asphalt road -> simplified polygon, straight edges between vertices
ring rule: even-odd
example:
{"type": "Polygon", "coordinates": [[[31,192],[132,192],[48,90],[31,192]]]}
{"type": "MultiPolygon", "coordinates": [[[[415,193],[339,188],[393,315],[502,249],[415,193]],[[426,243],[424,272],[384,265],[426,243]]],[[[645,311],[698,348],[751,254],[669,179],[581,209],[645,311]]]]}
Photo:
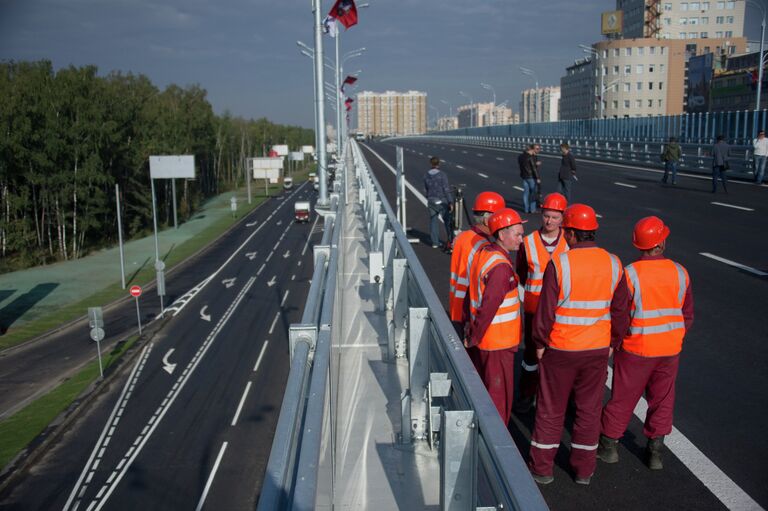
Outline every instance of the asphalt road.
{"type": "Polygon", "coordinates": [[[135,361],[78,422],[15,487],[0,498],[2,509],[254,509],[259,493],[289,369],[287,332],[290,323],[299,322],[312,273],[312,243],[320,240],[322,223],[297,224],[293,220],[293,201],[315,198],[310,186],[305,186],[257,211],[214,251],[189,266],[195,279],[167,313],[175,315],[135,361]]]}
{"type": "MultiPolygon", "coordinates": [[[[554,483],[541,489],[552,509],[719,509],[726,507],[710,489],[728,484],[728,478],[760,506],[768,508],[768,487],[764,484],[768,468],[768,437],[762,429],[768,413],[768,374],[766,306],[765,295],[768,288],[768,246],[761,229],[768,214],[768,188],[742,183],[729,183],[729,194],[710,194],[711,181],[699,177],[679,175],[677,187],[660,185],[661,174],[654,170],[583,161],[577,163],[579,181],[574,186],[572,201],[590,204],[601,217],[598,244],[618,255],[626,265],[638,257],[631,243],[631,228],[639,218],[653,214],[662,217],[672,230],[666,255],[684,265],[691,275],[695,306],[695,322],[685,341],[677,384],[675,427],[699,450],[685,463],[668,453],[662,473],[651,472],[640,461],[645,442],[640,421],[634,417],[620,447],[621,463],[609,466],[599,461],[597,472],[590,487],[576,486],[567,471],[567,449],[560,449],[554,483]],[[723,472],[700,477],[695,476],[713,465],[723,472]],[[749,268],[736,267],[701,254],[708,253],[749,268]]],[[[421,193],[430,155],[438,155],[451,184],[463,187],[469,209],[478,191],[491,190],[501,192],[510,207],[522,212],[522,185],[516,161],[517,153],[478,147],[401,140],[396,143],[405,148],[405,177],[421,193]]],[[[447,303],[449,256],[429,246],[427,210],[409,189],[406,215],[411,236],[423,241],[414,248],[438,293],[447,303]]],[[[395,201],[394,173],[370,151],[374,150],[394,168],[395,164],[395,141],[371,142],[363,150],[392,205],[395,201]]],[[[510,429],[523,455],[527,456],[533,416],[514,417],[510,429]]],[[[543,194],[555,191],[559,158],[543,157],[543,194]]],[[[529,213],[526,232],[539,227],[538,215],[529,213]]],[[[735,493],[719,489],[721,496],[735,493]]]]}

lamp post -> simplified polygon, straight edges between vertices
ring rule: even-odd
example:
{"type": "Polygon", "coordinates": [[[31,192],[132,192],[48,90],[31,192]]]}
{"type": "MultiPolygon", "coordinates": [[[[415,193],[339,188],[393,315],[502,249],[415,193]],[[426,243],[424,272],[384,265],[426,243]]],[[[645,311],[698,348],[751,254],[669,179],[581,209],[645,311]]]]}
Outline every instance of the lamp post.
{"type": "Polygon", "coordinates": [[[491,125],[496,125],[495,113],[496,105],[496,96],[495,89],[490,85],[486,83],[480,83],[481,87],[486,90],[491,90],[493,98],[492,104],[491,115],[491,125]]]}
{"type": "Polygon", "coordinates": [[[473,113],[474,108],[473,106],[474,102],[472,98],[467,94],[462,91],[459,91],[459,95],[460,95],[466,98],[470,101],[470,127],[474,127],[474,111],[473,113]]]}
{"type": "Polygon", "coordinates": [[[312,5],[314,16],[314,43],[315,97],[318,134],[317,161],[318,167],[319,189],[318,206],[328,206],[327,167],[326,140],[325,126],[324,93],[324,81],[323,32],[323,17],[321,11],[322,0],[313,0],[312,5]]]}
{"type": "Polygon", "coordinates": [[[590,46],[580,44],[579,47],[586,53],[593,55],[595,58],[596,67],[600,77],[600,86],[601,94],[599,98],[599,117],[602,118],[604,117],[603,95],[604,91],[604,74],[600,60],[600,54],[598,50],[590,46]]]}
{"type": "Polygon", "coordinates": [[[452,104],[446,100],[442,99],[441,98],[441,102],[449,107],[449,116],[451,117],[453,116],[452,111],[452,104]]]}
{"type": "Polygon", "coordinates": [[[764,57],[764,45],[766,21],[766,7],[761,3],[754,0],[747,0],[746,4],[750,4],[760,9],[762,15],[760,47],[758,78],[756,100],[755,111],[760,111],[761,89],[763,77],[764,57]]]}
{"type": "MultiPolygon", "coordinates": [[[[342,57],[340,61],[337,61],[337,93],[339,98],[338,105],[338,110],[339,120],[341,121],[345,111],[341,107],[341,100],[342,96],[341,85],[341,76],[343,73],[343,65],[349,59],[361,56],[366,52],[366,48],[362,47],[348,52],[342,57]]],[[[346,122],[339,125],[341,130],[340,132],[343,136],[342,140],[346,140],[347,133],[346,122]]]]}
{"type": "Polygon", "coordinates": [[[431,110],[432,108],[435,112],[436,117],[435,118],[435,122],[434,126],[436,130],[437,127],[437,124],[440,116],[440,112],[438,108],[432,105],[428,105],[431,110]]]}
{"type": "Polygon", "coordinates": [[[524,74],[533,77],[535,82],[534,110],[534,122],[539,122],[538,116],[539,112],[538,104],[539,100],[539,83],[538,78],[535,72],[528,68],[523,67],[519,67],[519,70],[524,74]]]}

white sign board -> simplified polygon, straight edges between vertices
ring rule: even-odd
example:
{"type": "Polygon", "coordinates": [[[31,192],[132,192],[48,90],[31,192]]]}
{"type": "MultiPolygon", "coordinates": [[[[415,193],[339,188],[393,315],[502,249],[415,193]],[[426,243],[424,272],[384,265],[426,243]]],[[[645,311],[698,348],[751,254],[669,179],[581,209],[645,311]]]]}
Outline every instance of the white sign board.
{"type": "Polygon", "coordinates": [[[306,145],[302,146],[302,152],[305,154],[313,154],[314,152],[314,146],[310,145],[306,145]]]}
{"type": "Polygon", "coordinates": [[[281,177],[283,166],[283,157],[261,157],[259,158],[251,158],[248,160],[248,164],[253,173],[253,179],[278,179],[281,177]]]}
{"type": "Polygon", "coordinates": [[[289,159],[293,161],[303,161],[304,159],[304,153],[300,151],[294,151],[289,154],[289,159]]]}
{"type": "Polygon", "coordinates": [[[272,150],[276,152],[279,156],[286,156],[289,154],[289,150],[288,145],[272,145],[272,150]]]}
{"type": "Polygon", "coordinates": [[[170,156],[149,156],[150,170],[150,175],[152,179],[195,178],[195,168],[194,155],[174,155],[170,156]]]}

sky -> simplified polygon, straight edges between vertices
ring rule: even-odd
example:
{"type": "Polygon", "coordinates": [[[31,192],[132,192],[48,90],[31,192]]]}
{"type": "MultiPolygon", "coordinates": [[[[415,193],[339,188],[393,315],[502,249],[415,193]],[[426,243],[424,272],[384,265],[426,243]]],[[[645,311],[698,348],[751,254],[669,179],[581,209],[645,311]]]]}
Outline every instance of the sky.
{"type": "MultiPolygon", "coordinates": [[[[312,62],[298,51],[297,39],[313,47],[313,14],[308,0],[0,0],[0,60],[51,60],[55,68],[96,64],[102,76],[113,70],[145,74],[158,86],[198,84],[206,90],[214,111],[249,118],[265,117],[274,122],[313,127],[312,62]]],[[[364,47],[365,55],[347,60],[345,72],[363,71],[356,90],[418,90],[428,92],[429,116],[446,115],[468,101],[458,93],[462,90],[475,101],[490,101],[493,94],[479,85],[484,82],[494,87],[498,104],[506,100],[517,112],[521,89],[533,87],[533,78],[520,74],[520,65],[537,71],[540,86],[557,85],[567,66],[583,55],[578,45],[600,41],[600,12],[615,9],[615,0],[555,0],[531,2],[516,0],[368,0],[369,7],[359,10],[360,23],[341,34],[342,53],[364,47]]],[[[759,17],[749,7],[746,34],[750,40],[759,39],[759,17]]],[[[325,37],[327,55],[333,56],[333,39],[325,37]]],[[[331,0],[321,0],[324,14],[333,6],[331,0]]]]}

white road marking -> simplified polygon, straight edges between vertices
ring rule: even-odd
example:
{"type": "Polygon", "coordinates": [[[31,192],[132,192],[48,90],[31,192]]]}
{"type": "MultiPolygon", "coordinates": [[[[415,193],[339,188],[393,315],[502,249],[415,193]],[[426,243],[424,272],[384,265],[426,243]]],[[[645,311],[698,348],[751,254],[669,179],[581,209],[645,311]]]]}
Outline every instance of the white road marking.
{"type": "Polygon", "coordinates": [[[280,311],[278,311],[273,321],[269,330],[269,331],[270,336],[274,331],[274,329],[278,320],[280,316],[280,311]]]}
{"type": "Polygon", "coordinates": [[[524,189],[522,187],[518,186],[513,186],[513,188],[519,191],[524,191],[524,189]]]}
{"type": "Polygon", "coordinates": [[[280,305],[282,306],[284,305],[289,294],[289,290],[286,290],[283,297],[280,305]]]}
{"type": "Polygon", "coordinates": [[[259,367],[267,347],[269,342],[268,340],[265,340],[255,365],[253,369],[253,373],[257,371],[259,367]]]}
{"type": "Polygon", "coordinates": [[[230,278],[226,279],[223,279],[221,282],[227,289],[231,287],[235,284],[236,280],[236,278],[230,278]]]}
{"type": "Polygon", "coordinates": [[[256,276],[260,275],[265,268],[266,264],[267,263],[263,263],[259,270],[258,269],[256,276]]]}
{"type": "Polygon", "coordinates": [[[268,262],[274,254],[274,250],[270,251],[270,252],[265,260],[265,262],[268,262]]]}
{"type": "Polygon", "coordinates": [[[711,202],[711,204],[724,207],[727,207],[740,210],[747,211],[754,211],[754,209],[730,204],[718,202],[711,202]]]}
{"type": "MultiPolygon", "coordinates": [[[[729,510],[762,510],[763,508],[746,493],[675,427],[673,425],[672,432],[665,438],[665,445],[729,510]]],[[[648,406],[645,398],[641,397],[633,412],[641,422],[645,421],[648,406]]],[[[613,371],[612,367],[608,365],[608,373],[606,386],[610,389],[612,385],[612,377],[613,371]]]]}
{"type": "Polygon", "coordinates": [[[255,252],[250,252],[245,254],[245,257],[252,261],[256,256],[258,252],[254,251],[255,252]]]}
{"type": "Polygon", "coordinates": [[[615,185],[630,188],[637,188],[637,186],[636,185],[628,184],[620,182],[614,182],[615,185]]]}
{"type": "Polygon", "coordinates": [[[210,322],[211,320],[211,315],[205,313],[205,312],[208,307],[208,305],[204,305],[200,311],[200,318],[205,321],[210,322]]]}
{"type": "Polygon", "coordinates": [[[224,454],[226,450],[228,443],[224,441],[223,443],[216,460],[210,475],[207,481],[202,494],[196,508],[196,511],[201,511],[211,486],[214,478],[224,454]]]}
{"type": "Polygon", "coordinates": [[[295,279],[295,275],[294,273],[291,277],[291,280],[294,281],[295,279]]]}
{"type": "Polygon", "coordinates": [[[768,272],[762,271],[721,257],[710,253],[702,252],[699,254],[712,259],[726,264],[749,272],[759,276],[768,276],[768,272]]]}
{"type": "Polygon", "coordinates": [[[257,224],[259,222],[257,221],[253,221],[255,222],[248,223],[247,222],[246,227],[251,227],[257,224]]]}
{"type": "Polygon", "coordinates": [[[317,215],[316,218],[315,222],[314,222],[311,230],[310,231],[310,236],[309,234],[306,241],[301,253],[302,257],[305,255],[312,234],[313,232],[314,234],[316,225],[321,215],[317,215]]]}
{"type": "Polygon", "coordinates": [[[458,169],[462,169],[463,171],[464,167],[460,165],[456,165],[456,166],[458,169]]]}
{"type": "Polygon", "coordinates": [[[504,161],[504,158],[500,157],[495,158],[499,161],[504,161]]]}
{"type": "Polygon", "coordinates": [[[288,259],[286,258],[290,257],[290,250],[288,250],[283,254],[283,258],[284,258],[288,259]]]}
{"type": "Polygon", "coordinates": [[[175,348],[171,348],[162,359],[163,366],[163,370],[165,370],[169,375],[173,373],[177,365],[176,363],[170,363],[169,358],[175,350],[175,348]]]}
{"type": "Polygon", "coordinates": [[[276,276],[273,276],[267,283],[268,287],[271,287],[276,284],[276,276]]]}
{"type": "Polygon", "coordinates": [[[231,426],[235,426],[243,407],[251,386],[251,382],[248,381],[234,416],[231,423],[231,426]]]}
{"type": "Polygon", "coordinates": [[[478,175],[482,177],[487,179],[489,176],[483,173],[479,173],[478,171],[478,175]]]}
{"type": "Polygon", "coordinates": [[[479,157],[483,157],[484,155],[481,153],[480,153],[475,154],[479,157]]]}

